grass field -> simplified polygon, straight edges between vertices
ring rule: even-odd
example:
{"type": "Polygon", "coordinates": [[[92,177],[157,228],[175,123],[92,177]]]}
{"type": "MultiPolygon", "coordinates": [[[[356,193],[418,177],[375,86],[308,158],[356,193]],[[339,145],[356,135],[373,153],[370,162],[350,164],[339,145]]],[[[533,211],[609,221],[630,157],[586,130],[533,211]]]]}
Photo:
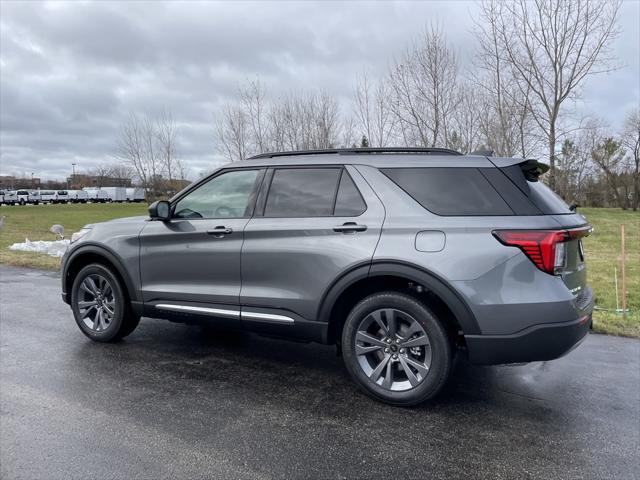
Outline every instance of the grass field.
{"type": "MultiPolygon", "coordinates": [[[[640,212],[627,212],[617,209],[580,209],[594,227],[594,232],[585,241],[585,249],[588,263],[589,281],[596,294],[597,311],[594,316],[594,330],[599,332],[640,338],[640,212]],[[626,228],[627,257],[628,305],[630,312],[625,320],[616,310],[616,299],[614,277],[614,269],[618,270],[618,278],[620,282],[620,226],[623,222],[626,228]]],[[[48,232],[51,225],[58,223],[63,225],[68,235],[88,223],[98,222],[114,218],[146,214],[146,204],[78,204],[74,205],[52,205],[0,207],[0,215],[5,215],[5,225],[0,234],[0,263],[46,269],[59,269],[59,259],[38,254],[9,251],[8,246],[17,242],[23,242],[27,237],[31,240],[54,240],[55,236],[48,232]]]]}

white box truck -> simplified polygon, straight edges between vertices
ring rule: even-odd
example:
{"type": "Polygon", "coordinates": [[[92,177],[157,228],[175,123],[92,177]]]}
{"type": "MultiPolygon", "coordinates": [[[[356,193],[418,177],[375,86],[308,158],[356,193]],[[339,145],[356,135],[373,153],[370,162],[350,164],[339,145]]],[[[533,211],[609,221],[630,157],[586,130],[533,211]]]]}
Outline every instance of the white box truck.
{"type": "Polygon", "coordinates": [[[88,200],[88,194],[86,191],[82,190],[68,190],[69,201],[72,203],[86,203],[88,200]]]}
{"type": "Polygon", "coordinates": [[[140,202],[145,201],[145,192],[144,188],[136,187],[130,187],[126,189],[126,200],[129,202],[140,202]]]}
{"type": "Polygon", "coordinates": [[[126,201],[126,188],[122,187],[102,187],[102,190],[106,192],[108,196],[108,201],[113,202],[122,202],[126,201]]]}

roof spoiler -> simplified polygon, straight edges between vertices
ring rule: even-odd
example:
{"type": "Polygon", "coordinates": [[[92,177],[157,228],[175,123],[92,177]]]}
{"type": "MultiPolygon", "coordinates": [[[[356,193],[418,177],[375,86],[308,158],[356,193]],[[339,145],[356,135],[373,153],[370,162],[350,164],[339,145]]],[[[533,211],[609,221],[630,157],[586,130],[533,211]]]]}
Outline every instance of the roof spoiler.
{"type": "Polygon", "coordinates": [[[496,158],[492,157],[488,159],[498,168],[503,169],[514,166],[519,166],[526,179],[527,180],[533,182],[538,181],[539,177],[549,171],[550,166],[535,159],[510,158],[506,157],[496,158]]]}

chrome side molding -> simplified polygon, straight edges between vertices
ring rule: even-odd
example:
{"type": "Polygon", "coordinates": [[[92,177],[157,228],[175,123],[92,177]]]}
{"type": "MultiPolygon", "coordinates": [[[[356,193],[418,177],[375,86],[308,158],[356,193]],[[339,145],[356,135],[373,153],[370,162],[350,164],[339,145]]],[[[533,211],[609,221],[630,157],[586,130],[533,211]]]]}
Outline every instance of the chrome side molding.
{"type": "Polygon", "coordinates": [[[260,313],[252,312],[241,312],[241,318],[243,319],[260,320],[268,322],[283,323],[293,323],[295,322],[293,318],[287,316],[275,314],[260,313]]]}
{"type": "Polygon", "coordinates": [[[265,322],[293,324],[296,321],[292,318],[284,315],[253,312],[242,312],[235,310],[184,305],[172,304],[158,304],[154,307],[160,310],[165,310],[188,313],[196,313],[214,316],[219,316],[231,318],[239,318],[249,320],[265,321],[265,322]]]}
{"type": "Polygon", "coordinates": [[[165,310],[181,312],[188,312],[205,314],[213,316],[220,316],[234,318],[240,318],[240,311],[203,307],[182,305],[168,304],[158,304],[154,307],[161,310],[165,310]]]}

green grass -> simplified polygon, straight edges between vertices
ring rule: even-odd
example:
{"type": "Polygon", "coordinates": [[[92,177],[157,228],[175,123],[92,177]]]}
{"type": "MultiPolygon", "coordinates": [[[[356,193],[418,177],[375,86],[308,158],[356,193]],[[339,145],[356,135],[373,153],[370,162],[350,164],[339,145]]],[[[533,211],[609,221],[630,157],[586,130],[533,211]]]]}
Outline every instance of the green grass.
{"type": "Polygon", "coordinates": [[[594,330],[603,333],[636,337],[640,337],[640,212],[623,211],[619,209],[591,208],[579,209],[594,227],[593,233],[585,239],[584,244],[588,270],[588,281],[594,290],[598,309],[594,314],[594,330]],[[621,313],[616,312],[615,272],[617,269],[618,285],[618,302],[621,308],[622,303],[621,274],[621,241],[620,224],[625,224],[627,295],[627,307],[630,311],[625,319],[621,313]]]}
{"type": "Polygon", "coordinates": [[[30,241],[39,240],[55,240],[56,236],[48,231],[53,224],[62,224],[65,230],[65,235],[68,239],[71,234],[87,224],[128,216],[146,215],[148,206],[144,203],[113,203],[111,204],[79,204],[24,206],[0,206],[0,214],[5,216],[4,228],[0,232],[0,263],[21,266],[54,270],[58,269],[60,265],[60,259],[42,254],[12,251],[7,248],[13,243],[24,242],[27,237],[30,241]]]}
{"type": "MultiPolygon", "coordinates": [[[[594,329],[599,332],[640,338],[640,213],[623,211],[618,209],[580,209],[581,213],[585,215],[594,227],[594,232],[584,241],[587,258],[589,282],[595,292],[598,309],[594,315],[594,329]],[[620,251],[620,226],[623,222],[626,229],[628,307],[630,311],[626,318],[616,311],[616,300],[613,269],[617,268],[619,283],[621,266],[620,251]]],[[[63,225],[68,236],[86,224],[122,217],[146,214],[146,204],[79,204],[75,205],[56,205],[0,207],[0,215],[5,215],[5,225],[0,234],[0,263],[53,270],[59,269],[59,259],[39,254],[9,251],[7,246],[17,242],[23,242],[26,237],[32,240],[54,240],[55,236],[48,231],[52,224],[58,223],[63,225]]],[[[622,292],[619,287],[619,299],[622,292]]]]}

